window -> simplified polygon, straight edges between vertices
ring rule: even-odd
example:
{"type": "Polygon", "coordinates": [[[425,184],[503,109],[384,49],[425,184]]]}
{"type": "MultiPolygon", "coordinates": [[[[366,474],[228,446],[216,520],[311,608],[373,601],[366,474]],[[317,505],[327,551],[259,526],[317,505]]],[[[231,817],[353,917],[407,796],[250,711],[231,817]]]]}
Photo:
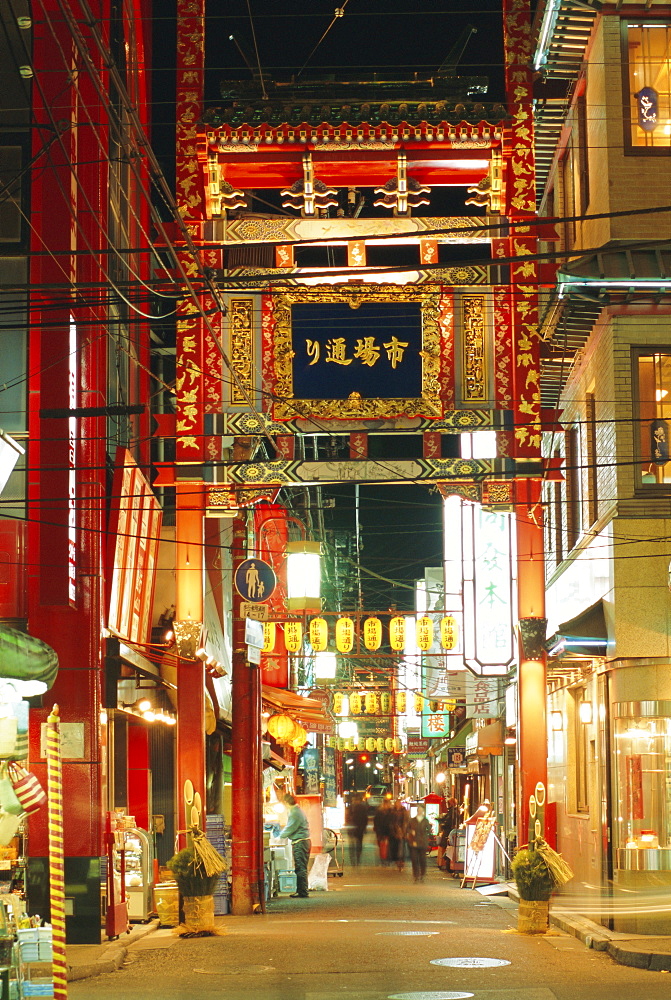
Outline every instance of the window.
{"type": "Polygon", "coordinates": [[[647,485],[671,484],[671,463],[669,459],[669,435],[671,431],[671,349],[664,351],[646,353],[638,352],[635,357],[635,370],[637,411],[635,415],[638,430],[637,434],[640,484],[647,485]]]}
{"type": "Polygon", "coordinates": [[[580,491],[579,486],[580,478],[579,449],[579,431],[575,427],[566,431],[566,459],[565,466],[566,488],[566,503],[567,545],[569,551],[574,547],[578,540],[580,529],[580,491]]]}
{"type": "Polygon", "coordinates": [[[587,502],[588,524],[593,525],[598,518],[598,482],[595,397],[593,393],[588,393],[586,397],[586,450],[587,472],[587,502]]]}
{"type": "Polygon", "coordinates": [[[586,698],[586,690],[582,688],[573,692],[574,706],[575,766],[575,800],[576,812],[580,813],[589,812],[588,785],[588,754],[589,746],[588,737],[589,725],[585,720],[581,706],[589,706],[590,702],[586,698]]]}
{"type": "Polygon", "coordinates": [[[588,140],[587,119],[587,108],[586,97],[584,93],[577,98],[576,107],[577,127],[578,175],[579,215],[587,214],[590,195],[589,182],[588,140]]]}
{"type": "Polygon", "coordinates": [[[642,24],[626,23],[625,46],[627,98],[624,103],[627,111],[630,146],[637,151],[652,150],[667,152],[671,144],[671,22],[648,23],[642,24]]]}

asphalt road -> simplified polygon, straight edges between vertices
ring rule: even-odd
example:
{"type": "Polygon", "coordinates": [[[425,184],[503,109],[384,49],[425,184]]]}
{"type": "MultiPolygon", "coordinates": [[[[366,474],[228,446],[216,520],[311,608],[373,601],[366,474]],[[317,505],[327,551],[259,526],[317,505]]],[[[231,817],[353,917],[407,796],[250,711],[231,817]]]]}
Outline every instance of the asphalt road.
{"type": "Polygon", "coordinates": [[[222,936],[199,939],[179,939],[172,930],[162,929],[134,944],[124,967],[117,972],[69,984],[69,997],[78,1000],[112,997],[129,1000],[335,1000],[350,997],[354,1000],[455,1000],[471,996],[479,1000],[667,1000],[671,993],[670,974],[636,970],[616,964],[607,954],[587,949],[583,944],[556,929],[541,937],[524,937],[516,932],[516,906],[505,898],[486,898],[443,875],[430,858],[425,884],[414,884],[410,872],[368,865],[355,869],[346,866],[343,878],[329,878],[329,892],[313,892],[308,900],[294,900],[284,896],[270,902],[267,914],[244,918],[229,916],[221,919],[222,936]],[[465,959],[465,968],[431,964],[439,959],[465,959]],[[484,968],[474,963],[475,959],[494,959],[506,963],[484,968]]]}

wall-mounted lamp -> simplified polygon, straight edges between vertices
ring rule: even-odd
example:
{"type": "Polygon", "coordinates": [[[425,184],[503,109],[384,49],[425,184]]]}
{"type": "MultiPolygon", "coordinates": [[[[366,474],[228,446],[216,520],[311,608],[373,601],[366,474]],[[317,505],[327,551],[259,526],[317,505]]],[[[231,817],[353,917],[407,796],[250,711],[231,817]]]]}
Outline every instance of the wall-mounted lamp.
{"type": "Polygon", "coordinates": [[[579,704],[579,717],[581,722],[585,724],[591,724],[592,720],[592,705],[590,701],[581,701],[579,704]]]}
{"type": "MultiPolygon", "coordinates": [[[[553,732],[559,732],[563,731],[563,715],[561,711],[551,711],[551,728],[553,732]]],[[[581,709],[583,704],[590,704],[588,703],[581,703],[581,709]]]]}
{"type": "Polygon", "coordinates": [[[287,610],[297,612],[315,612],[321,610],[321,543],[302,540],[287,543],[286,549],[287,555],[287,610]]]}
{"type": "Polygon", "coordinates": [[[336,654],[330,651],[316,653],[314,659],[314,678],[321,680],[334,680],[336,676],[337,662],[336,654]]]}

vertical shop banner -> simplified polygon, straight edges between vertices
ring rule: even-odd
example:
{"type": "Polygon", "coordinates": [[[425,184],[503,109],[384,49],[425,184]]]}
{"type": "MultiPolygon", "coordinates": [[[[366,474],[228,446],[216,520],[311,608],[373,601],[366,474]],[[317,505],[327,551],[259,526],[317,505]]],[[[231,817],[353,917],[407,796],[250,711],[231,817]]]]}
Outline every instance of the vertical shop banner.
{"type": "Polygon", "coordinates": [[[336,755],[336,750],[332,747],[325,747],[323,752],[324,756],[323,770],[324,782],[323,798],[324,806],[333,807],[337,805],[336,755]]]}
{"type": "Polygon", "coordinates": [[[500,699],[498,677],[476,677],[469,673],[467,677],[466,712],[466,718],[499,718],[499,700],[500,699]]]}
{"type": "Polygon", "coordinates": [[[309,795],[319,795],[320,791],[320,751],[316,748],[308,748],[302,751],[301,762],[301,766],[303,770],[304,782],[304,794],[309,795]]]}
{"type": "Polygon", "coordinates": [[[464,632],[464,661],[476,675],[504,675],[514,660],[513,630],[515,582],[515,562],[512,558],[512,522],[509,514],[485,510],[480,506],[464,503],[462,507],[464,632]]]}

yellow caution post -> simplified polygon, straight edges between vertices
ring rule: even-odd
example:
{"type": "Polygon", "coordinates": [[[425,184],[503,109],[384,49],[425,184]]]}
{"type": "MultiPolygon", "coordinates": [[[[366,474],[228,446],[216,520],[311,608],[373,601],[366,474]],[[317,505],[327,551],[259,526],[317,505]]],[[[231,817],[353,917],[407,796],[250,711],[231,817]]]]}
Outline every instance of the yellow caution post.
{"type": "Polygon", "coordinates": [[[55,1000],[67,1000],[67,973],[65,929],[64,874],[62,775],[60,735],[59,706],[55,703],[47,721],[48,833],[49,841],[50,910],[53,935],[53,966],[54,996],[55,1000]]]}

